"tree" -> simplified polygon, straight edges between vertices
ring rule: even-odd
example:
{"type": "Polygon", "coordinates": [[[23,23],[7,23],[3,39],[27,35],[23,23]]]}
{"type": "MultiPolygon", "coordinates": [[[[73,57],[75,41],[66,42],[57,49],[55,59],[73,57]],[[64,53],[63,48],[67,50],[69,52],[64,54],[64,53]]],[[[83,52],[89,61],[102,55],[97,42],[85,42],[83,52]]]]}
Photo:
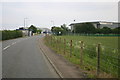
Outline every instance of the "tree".
{"type": "Polygon", "coordinates": [[[54,30],[55,26],[54,25],[51,29],[52,32],[54,32],[54,30]]]}
{"type": "Polygon", "coordinates": [[[61,25],[61,28],[65,31],[69,31],[68,27],[66,27],[66,24],[62,24],[64,25],[61,25]]]}
{"type": "Polygon", "coordinates": [[[104,26],[101,30],[101,33],[105,34],[109,34],[113,32],[112,31],[111,28],[105,27],[104,26]]]}
{"type": "Polygon", "coordinates": [[[43,31],[39,29],[38,31],[37,29],[37,33],[39,33],[39,34],[43,31]]]}
{"type": "Polygon", "coordinates": [[[38,32],[37,31],[37,28],[33,25],[31,25],[28,29],[32,31],[34,33],[38,32]]]}
{"type": "Polygon", "coordinates": [[[119,27],[112,29],[112,33],[116,34],[120,34],[120,27],[119,27]]]}
{"type": "Polygon", "coordinates": [[[68,27],[66,27],[66,24],[62,24],[64,25],[61,25],[61,27],[63,30],[63,34],[65,34],[69,32],[70,31],[68,27]]]}
{"type": "Polygon", "coordinates": [[[101,34],[102,32],[103,31],[99,28],[97,28],[95,32],[96,33],[101,34]]]}
{"type": "Polygon", "coordinates": [[[22,27],[18,28],[21,29],[22,29],[22,30],[26,28],[22,27]]]}
{"type": "Polygon", "coordinates": [[[63,31],[64,30],[60,27],[54,27],[56,26],[52,27],[51,31],[57,35],[62,35],[63,31]]]}
{"type": "Polygon", "coordinates": [[[74,28],[75,26],[74,32],[77,33],[85,33],[86,34],[95,33],[95,29],[96,30],[93,24],[91,23],[83,23],[79,24],[75,24],[74,28]]]}

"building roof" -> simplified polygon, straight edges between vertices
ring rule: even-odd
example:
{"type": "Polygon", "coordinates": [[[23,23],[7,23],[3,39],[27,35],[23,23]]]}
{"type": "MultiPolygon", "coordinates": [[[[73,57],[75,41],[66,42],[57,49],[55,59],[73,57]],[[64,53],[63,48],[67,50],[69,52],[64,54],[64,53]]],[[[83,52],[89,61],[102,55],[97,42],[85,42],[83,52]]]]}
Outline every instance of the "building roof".
{"type": "Polygon", "coordinates": [[[15,29],[18,30],[29,30],[27,29],[15,29]]]}
{"type": "Polygon", "coordinates": [[[120,22],[113,22],[101,21],[93,21],[89,22],[82,22],[72,23],[68,26],[76,25],[75,24],[87,23],[91,23],[102,24],[106,24],[104,23],[109,24],[120,24],[120,22]]]}

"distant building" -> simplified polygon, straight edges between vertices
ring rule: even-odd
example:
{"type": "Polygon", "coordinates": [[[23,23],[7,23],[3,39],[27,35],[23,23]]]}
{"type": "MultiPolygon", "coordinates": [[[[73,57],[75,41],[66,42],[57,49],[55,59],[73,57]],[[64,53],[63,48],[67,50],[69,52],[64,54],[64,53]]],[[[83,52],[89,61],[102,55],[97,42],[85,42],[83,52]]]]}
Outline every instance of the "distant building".
{"type": "Polygon", "coordinates": [[[51,30],[47,28],[41,28],[42,32],[40,33],[51,34],[51,30]]]}
{"type": "Polygon", "coordinates": [[[23,31],[22,32],[24,37],[25,36],[32,36],[33,34],[31,30],[30,32],[30,30],[23,27],[20,28],[15,30],[23,31]]]}
{"type": "Polygon", "coordinates": [[[75,30],[74,29],[74,25],[77,24],[88,23],[92,23],[93,24],[95,28],[99,28],[108,27],[112,29],[118,27],[120,27],[120,23],[116,22],[111,22],[101,21],[98,21],[94,22],[87,22],[75,23],[70,24],[69,26],[71,26],[71,31],[75,30]]]}

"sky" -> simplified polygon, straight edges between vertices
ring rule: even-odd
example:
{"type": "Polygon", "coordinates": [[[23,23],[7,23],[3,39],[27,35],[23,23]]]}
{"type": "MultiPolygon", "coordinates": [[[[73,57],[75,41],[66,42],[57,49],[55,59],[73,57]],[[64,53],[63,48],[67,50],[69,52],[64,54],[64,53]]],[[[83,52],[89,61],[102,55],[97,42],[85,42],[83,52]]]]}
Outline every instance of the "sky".
{"type": "Polygon", "coordinates": [[[98,21],[103,21],[118,22],[118,2],[114,0],[104,0],[100,2],[101,1],[95,2],[94,0],[90,2],[90,1],[88,2],[87,0],[83,1],[74,0],[66,1],[56,1],[54,0],[50,2],[51,1],[43,1],[37,2],[37,0],[32,1],[34,0],[27,1],[25,2],[21,0],[22,1],[9,0],[9,2],[6,0],[4,0],[0,5],[1,6],[0,8],[2,9],[0,13],[0,17],[2,17],[0,20],[0,24],[2,27],[2,29],[16,29],[20,27],[24,26],[24,19],[26,23],[26,26],[35,25],[36,27],[43,28],[50,28],[54,25],[55,26],[59,26],[63,24],[67,24],[68,27],[71,23],[75,22],[73,21],[74,19],[76,23],[77,22],[98,21]],[[28,19],[25,19],[26,18],[28,19]]]}

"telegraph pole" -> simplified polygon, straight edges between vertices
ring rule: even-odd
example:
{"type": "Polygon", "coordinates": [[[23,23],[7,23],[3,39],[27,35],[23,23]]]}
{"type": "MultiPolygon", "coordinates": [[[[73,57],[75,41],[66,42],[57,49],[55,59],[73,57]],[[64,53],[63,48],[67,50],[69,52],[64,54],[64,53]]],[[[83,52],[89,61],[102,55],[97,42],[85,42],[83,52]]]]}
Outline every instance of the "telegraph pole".
{"type": "Polygon", "coordinates": [[[29,18],[24,18],[24,27],[26,27],[27,23],[27,19],[29,18]]]}
{"type": "Polygon", "coordinates": [[[54,21],[51,21],[53,24],[54,27],[54,21]]]}
{"type": "Polygon", "coordinates": [[[24,28],[25,26],[25,17],[24,19],[24,28]]]}

